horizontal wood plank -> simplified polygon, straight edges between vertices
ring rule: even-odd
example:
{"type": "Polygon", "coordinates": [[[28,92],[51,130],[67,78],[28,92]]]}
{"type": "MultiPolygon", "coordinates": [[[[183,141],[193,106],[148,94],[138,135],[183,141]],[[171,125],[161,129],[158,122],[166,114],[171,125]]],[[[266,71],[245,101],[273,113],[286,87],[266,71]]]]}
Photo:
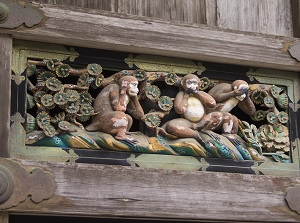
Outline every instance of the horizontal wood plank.
{"type": "Polygon", "coordinates": [[[52,198],[36,205],[28,199],[16,207],[9,209],[10,213],[48,214],[57,215],[73,215],[107,217],[122,217],[187,220],[215,220],[256,221],[265,222],[269,221],[276,222],[300,222],[300,215],[290,210],[285,200],[285,196],[288,189],[296,184],[300,184],[300,178],[296,178],[226,173],[199,172],[151,169],[140,168],[81,164],[56,164],[26,161],[22,160],[22,166],[39,166],[45,170],[51,171],[55,177],[57,187],[52,198]]]}
{"type": "Polygon", "coordinates": [[[44,5],[41,9],[45,13],[45,18],[41,24],[29,29],[24,27],[20,27],[12,30],[6,29],[0,29],[0,33],[5,33],[12,34],[14,38],[86,47],[93,48],[114,50],[137,53],[151,54],[184,58],[198,60],[243,65],[251,67],[259,67],[286,70],[300,71],[300,63],[290,56],[287,50],[289,46],[300,40],[290,37],[283,37],[234,31],[198,25],[191,25],[128,15],[123,15],[89,9],[68,7],[62,6],[44,5]]]}
{"type": "MultiPolygon", "coordinates": [[[[298,6],[291,5],[291,1],[297,2],[298,0],[285,1],[279,0],[218,0],[128,0],[52,0],[35,0],[35,2],[58,5],[73,6],[96,9],[127,14],[143,16],[183,22],[203,24],[243,31],[247,31],[259,33],[289,36],[293,36],[293,25],[297,24],[297,16],[299,15],[298,6]],[[295,18],[292,23],[291,7],[294,12],[295,18]]],[[[24,0],[27,2],[31,2],[31,0],[24,0]]],[[[298,32],[295,28],[294,32],[298,32]]]]}

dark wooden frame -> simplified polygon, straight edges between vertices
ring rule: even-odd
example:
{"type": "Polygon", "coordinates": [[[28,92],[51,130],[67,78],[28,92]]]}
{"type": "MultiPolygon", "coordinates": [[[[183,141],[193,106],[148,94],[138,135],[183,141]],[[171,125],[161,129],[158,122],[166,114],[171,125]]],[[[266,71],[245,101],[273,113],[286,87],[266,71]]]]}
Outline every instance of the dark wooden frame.
{"type": "Polygon", "coordinates": [[[293,27],[294,37],[295,37],[299,38],[300,36],[300,1],[298,0],[291,0],[292,6],[292,11],[293,23],[293,27]]]}
{"type": "MultiPolygon", "coordinates": [[[[45,170],[52,172],[55,177],[57,188],[52,198],[37,204],[28,200],[8,210],[11,213],[93,216],[98,217],[123,217],[157,219],[198,220],[272,221],[295,222],[300,221],[300,215],[288,208],[285,199],[286,190],[300,182],[299,174],[295,177],[262,176],[227,173],[216,173],[149,169],[83,164],[63,164],[37,161],[17,160],[22,165],[26,167],[38,166],[45,170]]],[[[1,47],[5,47],[7,53],[3,60],[5,64],[10,64],[12,50],[11,45],[12,39],[20,39],[79,46],[85,47],[169,56],[225,63],[295,71],[300,72],[300,63],[292,58],[287,51],[288,46],[298,41],[296,38],[254,34],[193,25],[185,25],[157,20],[80,9],[44,5],[42,9],[46,17],[41,24],[30,29],[22,27],[13,30],[5,29],[0,29],[1,33],[12,36],[2,35],[1,47]]],[[[10,87],[5,84],[0,97],[2,102],[9,102],[5,95],[10,95],[10,87]]],[[[1,83],[8,83],[11,70],[8,66],[1,77],[1,83]]],[[[9,117],[1,118],[1,126],[9,124],[9,117]]],[[[1,148],[2,154],[7,155],[9,150],[8,145],[1,148]]],[[[2,110],[3,114],[9,114],[9,106],[2,110]]],[[[1,138],[4,142],[8,142],[8,136],[4,134],[1,138]]],[[[7,131],[6,127],[3,132],[7,131]]]]}
{"type": "Polygon", "coordinates": [[[0,123],[0,140],[2,145],[0,151],[0,157],[9,157],[9,140],[10,118],[10,113],[11,91],[10,93],[11,80],[10,75],[6,75],[11,72],[12,61],[12,38],[8,35],[4,35],[0,34],[0,50],[1,54],[0,67],[0,79],[1,77],[0,86],[1,91],[0,98],[0,104],[2,105],[0,111],[1,122],[0,123]]]}

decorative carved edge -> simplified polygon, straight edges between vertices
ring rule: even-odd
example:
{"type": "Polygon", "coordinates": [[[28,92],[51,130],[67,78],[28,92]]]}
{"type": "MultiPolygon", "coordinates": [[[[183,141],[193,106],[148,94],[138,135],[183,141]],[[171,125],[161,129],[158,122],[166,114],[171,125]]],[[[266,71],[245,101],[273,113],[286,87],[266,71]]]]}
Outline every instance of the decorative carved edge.
{"type": "Polygon", "coordinates": [[[282,85],[286,86],[287,88],[288,95],[291,101],[295,104],[300,100],[300,93],[299,78],[299,74],[295,72],[291,72],[274,70],[259,68],[261,69],[253,70],[255,69],[250,69],[246,74],[249,78],[249,79],[253,81],[255,79],[261,83],[269,84],[282,85]]]}
{"type": "MultiPolygon", "coordinates": [[[[280,85],[283,85],[287,87],[288,96],[292,103],[289,103],[289,106],[295,113],[300,107],[299,103],[300,99],[300,88],[299,84],[300,84],[299,74],[295,72],[291,72],[275,70],[265,69],[261,68],[256,70],[250,69],[246,74],[252,82],[254,79],[261,83],[280,85]]],[[[261,173],[269,175],[282,175],[296,177],[300,177],[299,166],[299,159],[300,155],[299,153],[300,145],[299,143],[300,141],[298,137],[292,144],[293,147],[292,150],[293,163],[275,163],[265,162],[261,164],[256,163],[250,168],[257,174],[261,173]]]]}
{"type": "Polygon", "coordinates": [[[56,183],[52,174],[48,171],[44,171],[40,168],[36,167],[26,167],[21,166],[18,162],[8,159],[0,158],[0,180],[1,184],[0,191],[0,209],[2,210],[10,208],[16,206],[27,199],[29,197],[33,202],[38,203],[42,202],[44,200],[51,198],[56,188],[56,183]]]}
{"type": "MultiPolygon", "coordinates": [[[[70,61],[74,61],[80,54],[73,48],[68,49],[61,45],[43,43],[37,42],[25,41],[21,41],[15,40],[13,44],[13,50],[12,69],[13,73],[10,79],[14,80],[17,85],[19,85],[25,80],[25,76],[21,76],[27,67],[27,62],[28,58],[46,59],[50,59],[65,60],[69,58],[70,61]]],[[[25,146],[25,130],[22,124],[25,120],[18,112],[11,117],[13,124],[11,125],[10,138],[11,157],[15,158],[37,160],[41,161],[64,162],[74,162],[78,159],[78,155],[71,149],[68,153],[62,149],[58,148],[44,147],[32,148],[28,149],[25,146]]]]}
{"type": "Polygon", "coordinates": [[[210,165],[206,162],[204,158],[199,159],[198,161],[195,157],[187,156],[162,155],[144,154],[143,154],[136,156],[133,153],[127,160],[128,163],[133,167],[137,166],[145,168],[157,168],[162,169],[183,170],[192,170],[199,171],[197,170],[205,171],[210,165]]]}
{"type": "Polygon", "coordinates": [[[187,74],[197,72],[198,75],[201,75],[206,69],[202,64],[201,62],[195,63],[191,60],[179,58],[173,58],[161,56],[150,55],[146,55],[142,54],[138,55],[134,58],[132,54],[130,54],[124,61],[126,62],[131,69],[134,65],[141,69],[149,71],[171,72],[173,72],[179,74],[187,74]]]}
{"type": "Polygon", "coordinates": [[[2,0],[0,3],[0,27],[5,28],[9,28],[11,29],[16,28],[22,25],[23,24],[28,27],[32,27],[38,24],[43,20],[44,16],[43,12],[38,8],[33,6],[30,4],[21,4],[15,1],[11,0],[2,0]]]}
{"type": "Polygon", "coordinates": [[[10,118],[13,123],[11,126],[10,135],[10,146],[11,150],[10,153],[12,158],[27,159],[41,161],[64,162],[69,162],[73,163],[80,157],[70,148],[69,153],[60,148],[54,147],[31,147],[27,149],[25,145],[26,132],[22,124],[25,121],[19,112],[10,118]]]}
{"type": "Polygon", "coordinates": [[[11,78],[18,86],[25,80],[25,76],[21,76],[27,67],[27,62],[28,58],[46,59],[50,59],[65,60],[69,58],[73,62],[79,55],[74,48],[67,49],[63,46],[59,45],[42,43],[37,42],[23,41],[19,41],[15,40],[13,44],[13,51],[12,70],[14,73],[11,78]]]}
{"type": "Polygon", "coordinates": [[[296,185],[296,186],[291,188],[288,190],[285,198],[290,209],[296,212],[300,215],[300,185],[296,185]]]}
{"type": "Polygon", "coordinates": [[[300,163],[299,158],[300,140],[298,137],[292,144],[293,147],[292,150],[293,163],[281,163],[267,162],[263,162],[260,164],[256,161],[252,167],[251,165],[251,169],[257,174],[261,173],[265,175],[276,175],[280,176],[282,175],[292,177],[300,177],[299,164],[300,163]]]}

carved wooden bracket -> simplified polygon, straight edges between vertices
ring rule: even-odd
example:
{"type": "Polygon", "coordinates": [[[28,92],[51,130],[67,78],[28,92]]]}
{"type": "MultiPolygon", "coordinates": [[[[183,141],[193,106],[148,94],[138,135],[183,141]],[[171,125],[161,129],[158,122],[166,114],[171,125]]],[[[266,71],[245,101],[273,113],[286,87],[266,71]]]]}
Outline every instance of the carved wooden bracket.
{"type": "Polygon", "coordinates": [[[29,197],[33,202],[38,203],[42,202],[43,200],[48,199],[52,196],[56,188],[56,184],[53,176],[50,172],[44,171],[40,168],[34,167],[27,167],[25,168],[15,161],[8,159],[0,159],[0,209],[7,209],[17,205],[25,200],[29,197]]]}
{"type": "Polygon", "coordinates": [[[12,0],[1,0],[0,3],[0,27],[3,28],[16,28],[23,24],[24,23],[27,27],[31,27],[40,23],[44,17],[42,11],[38,9],[38,8],[28,4],[24,5],[18,3],[12,0]]]}
{"type": "Polygon", "coordinates": [[[300,185],[296,185],[296,186],[289,189],[287,193],[286,198],[285,198],[287,202],[290,209],[297,212],[299,215],[300,213],[300,185]]]}

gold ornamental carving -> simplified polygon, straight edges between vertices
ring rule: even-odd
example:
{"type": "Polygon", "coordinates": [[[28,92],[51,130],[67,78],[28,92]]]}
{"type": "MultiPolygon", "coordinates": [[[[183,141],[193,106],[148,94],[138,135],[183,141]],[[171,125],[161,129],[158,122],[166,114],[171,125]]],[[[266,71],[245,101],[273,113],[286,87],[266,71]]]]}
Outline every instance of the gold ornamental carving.
{"type": "Polygon", "coordinates": [[[207,69],[201,64],[203,63],[198,62],[197,64],[192,61],[187,59],[175,58],[165,57],[161,56],[147,55],[139,55],[135,57],[132,56],[134,55],[129,55],[129,57],[125,59],[125,61],[131,69],[134,65],[141,69],[149,71],[171,72],[173,72],[179,74],[185,74],[197,72],[198,75],[200,75],[207,69]]]}

